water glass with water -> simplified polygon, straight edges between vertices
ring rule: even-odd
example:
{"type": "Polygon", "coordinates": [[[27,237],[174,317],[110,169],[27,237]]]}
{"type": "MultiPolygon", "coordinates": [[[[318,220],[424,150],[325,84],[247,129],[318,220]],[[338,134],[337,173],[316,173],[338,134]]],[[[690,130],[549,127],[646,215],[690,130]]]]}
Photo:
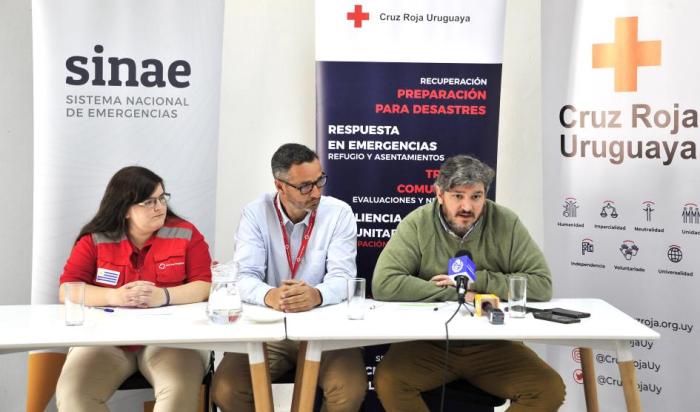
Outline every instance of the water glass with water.
{"type": "Polygon", "coordinates": [[[69,326],[78,326],[84,324],[84,306],[85,282],[68,282],[63,284],[64,292],[65,324],[69,326]]]}
{"type": "Polygon", "coordinates": [[[227,324],[235,322],[240,318],[242,311],[242,304],[240,294],[238,288],[238,264],[233,262],[218,264],[212,265],[212,280],[209,298],[207,306],[207,312],[209,320],[214,323],[221,324],[227,324]]]}

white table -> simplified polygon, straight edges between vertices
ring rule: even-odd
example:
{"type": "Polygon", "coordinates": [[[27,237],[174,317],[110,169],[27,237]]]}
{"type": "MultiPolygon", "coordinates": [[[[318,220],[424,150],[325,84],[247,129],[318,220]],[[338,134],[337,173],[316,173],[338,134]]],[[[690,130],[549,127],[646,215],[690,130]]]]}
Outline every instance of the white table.
{"type": "MultiPolygon", "coordinates": [[[[598,411],[594,367],[591,348],[616,351],[628,411],[641,411],[633,357],[628,340],[652,340],[660,338],[658,334],[611,305],[600,299],[556,299],[549,302],[532,304],[536,307],[549,308],[559,307],[591,313],[591,317],[574,324],[561,324],[535,319],[529,313],[525,319],[511,319],[506,312],[505,325],[491,325],[485,317],[469,317],[463,309],[449,324],[450,340],[511,340],[581,347],[587,407],[589,411],[598,411]]],[[[311,412],[313,407],[320,360],[323,351],[413,340],[445,340],[445,322],[455,310],[457,303],[427,304],[422,305],[370,301],[368,305],[375,308],[368,310],[364,320],[348,320],[346,314],[346,306],[342,304],[320,308],[307,312],[287,315],[287,338],[303,342],[298,365],[292,410],[296,411],[311,412]]]]}
{"type": "MultiPolygon", "coordinates": [[[[249,322],[245,317],[245,311],[251,309],[244,304],[244,317],[236,323],[228,325],[217,325],[208,323],[205,312],[206,303],[177,305],[154,309],[115,309],[113,313],[94,308],[87,309],[85,323],[81,326],[65,326],[62,305],[0,305],[0,353],[7,353],[60,347],[87,346],[155,345],[167,347],[247,353],[249,357],[256,410],[273,412],[274,408],[268,367],[263,342],[278,341],[285,339],[285,326],[283,321],[265,324],[249,322]]],[[[252,310],[263,311],[270,309],[256,307],[252,310]]]]}

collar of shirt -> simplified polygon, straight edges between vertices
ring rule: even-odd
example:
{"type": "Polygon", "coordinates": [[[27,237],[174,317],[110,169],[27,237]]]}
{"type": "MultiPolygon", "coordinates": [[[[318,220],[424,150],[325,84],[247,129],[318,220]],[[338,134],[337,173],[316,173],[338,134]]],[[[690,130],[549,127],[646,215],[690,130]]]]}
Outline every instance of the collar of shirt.
{"type": "Polygon", "coordinates": [[[143,265],[145,261],[145,258],[149,251],[155,239],[156,235],[155,232],[144,244],[140,249],[135,246],[131,239],[127,235],[128,242],[132,249],[132,252],[130,256],[130,260],[133,268],[136,269],[140,269],[143,265]]]}
{"type": "Polygon", "coordinates": [[[309,222],[311,213],[308,211],[303,220],[295,224],[287,215],[285,209],[282,207],[280,195],[278,193],[275,197],[276,206],[281,212],[283,222],[285,227],[287,231],[291,231],[295,225],[302,224],[307,227],[309,222]]]}
{"type": "Polygon", "coordinates": [[[443,214],[441,204],[437,203],[438,213],[439,219],[444,229],[448,234],[461,241],[464,242],[471,233],[480,223],[482,219],[481,215],[478,220],[468,229],[464,236],[461,237],[452,231],[446,221],[443,214]]]}

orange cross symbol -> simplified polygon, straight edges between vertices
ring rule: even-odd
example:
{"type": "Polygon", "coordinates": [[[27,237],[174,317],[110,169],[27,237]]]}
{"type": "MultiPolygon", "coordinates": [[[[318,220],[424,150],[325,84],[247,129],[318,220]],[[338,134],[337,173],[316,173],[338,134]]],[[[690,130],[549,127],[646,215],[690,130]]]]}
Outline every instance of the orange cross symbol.
{"type": "Polygon", "coordinates": [[[615,43],[594,44],[592,51],[592,68],[615,68],[615,92],[637,91],[637,70],[639,66],[661,66],[661,40],[638,42],[638,17],[623,17],[615,19],[615,43]]]}

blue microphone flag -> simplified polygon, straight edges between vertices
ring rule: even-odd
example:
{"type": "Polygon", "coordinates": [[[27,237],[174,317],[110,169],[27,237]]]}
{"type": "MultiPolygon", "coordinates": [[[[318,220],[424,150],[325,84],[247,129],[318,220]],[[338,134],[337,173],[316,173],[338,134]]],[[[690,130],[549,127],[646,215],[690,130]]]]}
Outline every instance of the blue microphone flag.
{"type": "Polygon", "coordinates": [[[464,256],[455,257],[450,259],[448,265],[448,275],[451,276],[464,275],[469,277],[473,281],[477,281],[476,270],[476,265],[468,255],[462,255],[464,256]]]}

